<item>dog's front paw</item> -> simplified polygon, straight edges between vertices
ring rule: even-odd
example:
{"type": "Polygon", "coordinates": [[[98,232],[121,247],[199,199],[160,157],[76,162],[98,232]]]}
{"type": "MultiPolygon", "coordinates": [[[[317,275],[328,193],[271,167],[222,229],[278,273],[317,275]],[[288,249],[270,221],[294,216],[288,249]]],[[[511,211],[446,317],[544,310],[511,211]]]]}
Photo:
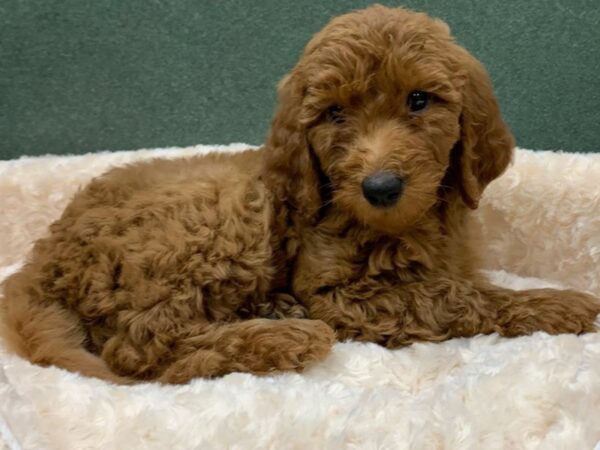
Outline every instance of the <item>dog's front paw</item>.
{"type": "Polygon", "coordinates": [[[243,337],[244,349],[231,345],[225,348],[226,359],[234,361],[235,371],[253,372],[257,374],[289,370],[301,371],[310,364],[325,358],[330,351],[335,341],[335,331],[320,320],[296,319],[271,320],[267,319],[257,319],[239,323],[245,327],[243,337]]]}
{"type": "Polygon", "coordinates": [[[542,331],[552,334],[573,333],[578,334],[595,331],[599,329],[600,300],[588,294],[576,291],[566,290],[538,289],[540,290],[520,291],[517,300],[511,303],[509,307],[501,309],[498,332],[505,336],[527,335],[537,331],[542,331]]]}
{"type": "Polygon", "coordinates": [[[279,341],[271,354],[278,361],[275,365],[280,370],[302,370],[309,365],[324,358],[330,351],[332,346],[335,341],[335,331],[323,322],[318,320],[294,319],[288,319],[280,322],[285,322],[290,325],[285,329],[282,329],[278,337],[279,341]]]}

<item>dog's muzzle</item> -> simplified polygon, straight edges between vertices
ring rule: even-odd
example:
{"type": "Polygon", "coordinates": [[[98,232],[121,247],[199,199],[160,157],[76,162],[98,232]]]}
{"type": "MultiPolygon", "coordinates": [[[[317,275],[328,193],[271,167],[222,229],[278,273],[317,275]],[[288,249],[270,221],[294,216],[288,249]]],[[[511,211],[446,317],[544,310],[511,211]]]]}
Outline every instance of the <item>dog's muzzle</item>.
{"type": "Polygon", "coordinates": [[[404,186],[404,182],[401,177],[391,172],[378,172],[365,178],[362,183],[362,191],[364,196],[370,204],[376,207],[385,208],[390,207],[397,203],[398,199],[402,193],[404,186]]]}

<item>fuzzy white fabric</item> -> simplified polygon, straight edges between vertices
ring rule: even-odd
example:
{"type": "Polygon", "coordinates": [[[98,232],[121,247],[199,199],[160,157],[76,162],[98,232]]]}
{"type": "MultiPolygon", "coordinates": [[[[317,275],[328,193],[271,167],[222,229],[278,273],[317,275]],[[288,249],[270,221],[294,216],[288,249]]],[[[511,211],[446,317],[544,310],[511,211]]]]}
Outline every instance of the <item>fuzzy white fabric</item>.
{"type": "MultiPolygon", "coordinates": [[[[591,449],[600,441],[600,333],[581,336],[565,335],[553,337],[540,333],[527,337],[506,340],[495,335],[430,344],[419,344],[392,352],[371,344],[338,343],[328,359],[301,374],[289,373],[260,378],[236,373],[216,380],[196,380],[184,386],[141,385],[132,387],[115,386],[53,368],[40,368],[0,349],[0,434],[5,447],[13,449],[166,449],[221,448],[322,449],[489,449],[522,448],[591,449]]],[[[513,168],[490,186],[478,213],[483,233],[488,274],[496,283],[519,289],[544,285],[566,285],[600,295],[600,154],[579,155],[519,150],[513,168]],[[554,283],[522,276],[550,279],[554,283]]],[[[203,147],[92,154],[82,156],[25,158],[0,163],[0,278],[17,269],[33,240],[42,236],[80,185],[112,166],[144,158],[188,155],[213,149],[232,151],[246,146],[236,144],[228,147],[203,147]]]]}

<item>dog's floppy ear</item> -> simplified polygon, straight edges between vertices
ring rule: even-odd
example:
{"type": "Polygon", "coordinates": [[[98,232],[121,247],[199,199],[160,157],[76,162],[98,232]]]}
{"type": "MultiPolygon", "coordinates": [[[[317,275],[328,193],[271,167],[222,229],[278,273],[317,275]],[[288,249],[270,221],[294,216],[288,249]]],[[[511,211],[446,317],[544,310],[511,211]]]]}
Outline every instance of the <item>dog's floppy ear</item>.
{"type": "Polygon", "coordinates": [[[265,151],[265,171],[263,176],[267,185],[280,201],[285,202],[298,216],[302,221],[310,221],[317,216],[321,203],[321,196],[319,191],[320,181],[315,165],[315,157],[310,150],[306,134],[306,125],[307,121],[302,115],[302,105],[305,89],[298,80],[299,77],[292,72],[281,80],[278,86],[278,105],[273,120],[265,151]]]}
{"type": "Polygon", "coordinates": [[[465,51],[460,65],[466,70],[463,88],[463,107],[461,115],[461,136],[456,148],[458,169],[456,175],[458,179],[460,192],[465,204],[475,210],[478,206],[480,198],[486,186],[504,172],[511,160],[514,144],[514,139],[507,126],[502,119],[489,76],[481,64],[465,51]]]}

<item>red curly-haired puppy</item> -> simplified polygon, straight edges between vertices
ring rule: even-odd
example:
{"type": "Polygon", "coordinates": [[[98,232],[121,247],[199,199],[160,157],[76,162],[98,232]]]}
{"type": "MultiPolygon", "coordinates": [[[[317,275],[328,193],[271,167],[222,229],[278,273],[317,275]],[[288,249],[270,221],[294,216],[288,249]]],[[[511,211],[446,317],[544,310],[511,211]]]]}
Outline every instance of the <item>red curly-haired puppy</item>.
{"type": "Polygon", "coordinates": [[[496,332],[505,337],[529,334],[539,330],[554,334],[592,332],[600,303],[585,293],[544,289],[516,292],[491,285],[478,273],[469,228],[469,210],[476,208],[486,186],[503,172],[511,159],[513,139],[501,117],[488,76],[479,62],[454,42],[445,23],[411,11],[377,6],[335,18],[310,41],[296,66],[279,85],[279,104],[266,145],[260,150],[227,155],[214,154],[177,160],[152,160],[109,171],[78,193],[46,238],[37,242],[26,266],[6,281],[2,312],[4,337],[12,349],[37,364],[59,366],[79,373],[123,383],[143,380],[176,383],[238,371],[262,374],[277,370],[298,370],[326,356],[336,338],[371,341],[393,349],[417,341],[440,341],[454,337],[496,332]]]}

